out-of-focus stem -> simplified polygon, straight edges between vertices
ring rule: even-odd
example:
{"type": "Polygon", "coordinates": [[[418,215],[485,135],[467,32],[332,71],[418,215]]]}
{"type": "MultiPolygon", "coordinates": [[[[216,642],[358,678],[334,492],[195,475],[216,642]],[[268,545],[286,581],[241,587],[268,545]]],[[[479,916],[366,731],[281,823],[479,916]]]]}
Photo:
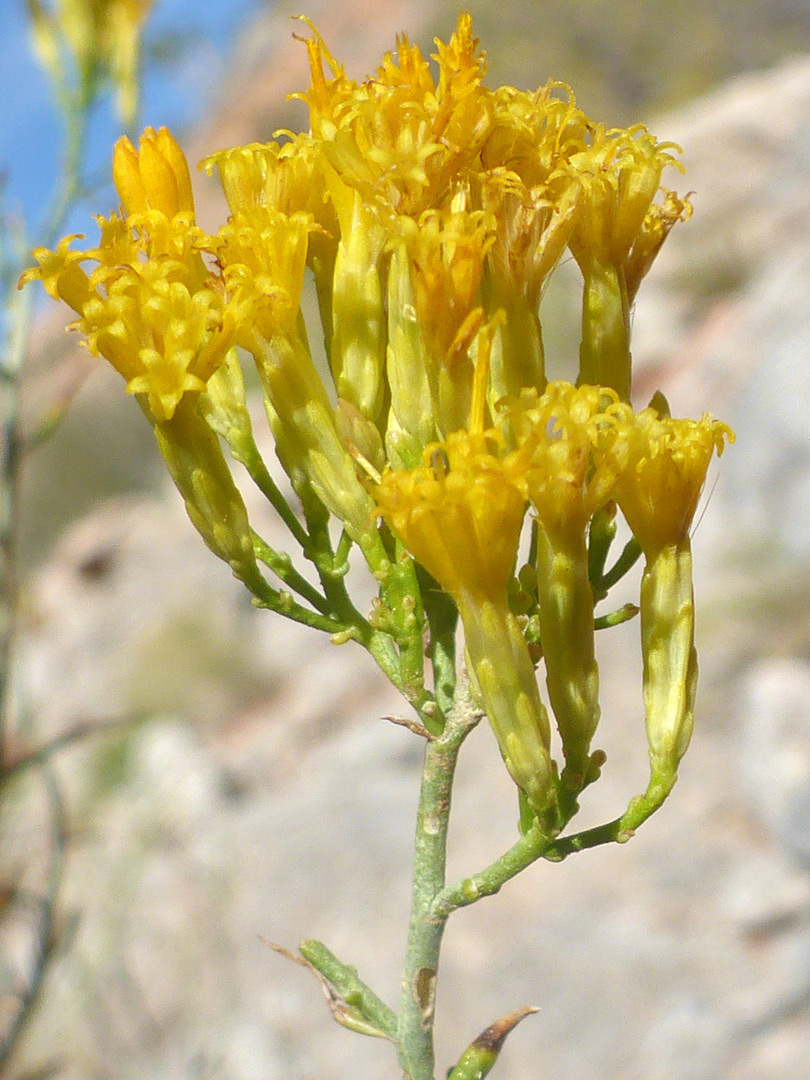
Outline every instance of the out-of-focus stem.
{"type": "Polygon", "coordinates": [[[63,169],[61,173],[59,185],[53,197],[49,211],[42,227],[41,242],[45,247],[51,247],[58,238],[68,214],[79,197],[82,189],[81,169],[85,154],[88,116],[93,101],[83,97],[78,100],[72,98],[64,102],[63,108],[66,124],[66,143],[63,169]]]}
{"type": "MultiPolygon", "coordinates": [[[[28,344],[31,304],[31,290],[17,292],[10,288],[5,300],[9,331],[6,347],[0,353],[0,517],[0,762],[3,754],[3,738],[7,720],[9,679],[18,588],[16,566],[17,557],[18,477],[22,443],[19,422],[19,380],[28,344]]],[[[44,246],[52,246],[81,190],[81,169],[85,151],[87,122],[91,101],[83,98],[63,102],[63,108],[67,126],[65,157],[59,185],[42,229],[41,242],[44,246]]],[[[24,264],[29,245],[21,232],[16,238],[15,253],[18,269],[24,264]]],[[[16,280],[18,273],[12,273],[8,278],[16,280]]]]}
{"type": "Polygon", "coordinates": [[[55,932],[57,905],[64,875],[67,853],[68,827],[62,795],[50,763],[45,761],[41,769],[47,792],[50,810],[50,826],[52,835],[51,858],[45,893],[40,902],[41,911],[30,975],[26,986],[19,993],[16,1010],[0,1044],[0,1073],[11,1059],[13,1053],[35,1011],[51,959],[59,944],[59,939],[55,932]]]}
{"type": "Polygon", "coordinates": [[[19,423],[19,377],[26,349],[30,316],[30,292],[13,293],[7,309],[10,319],[10,329],[7,352],[0,359],[0,414],[2,424],[0,454],[0,762],[2,758],[8,707],[8,686],[14,633],[18,585],[16,563],[19,464],[21,448],[21,437],[19,423]]]}

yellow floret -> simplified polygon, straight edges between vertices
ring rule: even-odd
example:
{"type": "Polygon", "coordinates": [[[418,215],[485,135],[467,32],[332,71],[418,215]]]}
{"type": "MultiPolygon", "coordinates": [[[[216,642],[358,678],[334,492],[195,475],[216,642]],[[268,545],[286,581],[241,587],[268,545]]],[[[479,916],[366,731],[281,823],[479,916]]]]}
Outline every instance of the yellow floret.
{"type": "Polygon", "coordinates": [[[700,420],[678,419],[662,416],[653,408],[645,409],[634,417],[628,407],[616,410],[617,424],[603,431],[604,460],[617,471],[616,498],[634,534],[648,557],[669,545],[676,545],[687,538],[705,481],[708,468],[715,451],[720,457],[727,442],[734,442],[734,434],[728,426],[707,413],[700,420]]]}

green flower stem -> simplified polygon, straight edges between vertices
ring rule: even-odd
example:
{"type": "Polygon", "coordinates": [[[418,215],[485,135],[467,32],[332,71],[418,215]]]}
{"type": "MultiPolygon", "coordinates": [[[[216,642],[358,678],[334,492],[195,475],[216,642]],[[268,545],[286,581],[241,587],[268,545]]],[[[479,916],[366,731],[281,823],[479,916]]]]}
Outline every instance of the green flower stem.
{"type": "MultiPolygon", "coordinates": [[[[290,617],[348,640],[356,640],[367,649],[391,683],[416,707],[423,722],[430,717],[422,711],[429,702],[423,684],[416,695],[404,685],[400,655],[392,634],[374,627],[357,611],[346,589],[345,576],[348,570],[347,557],[352,541],[345,530],[339,542],[337,555],[333,550],[328,527],[328,515],[307,483],[303,482],[297,489],[303,505],[309,531],[306,554],[316,568],[325,594],[317,608],[327,619],[330,614],[333,621],[322,620],[318,623],[300,617],[300,613],[306,610],[296,605],[291,609],[292,598],[287,596],[285,609],[278,606],[281,594],[267,586],[269,593],[253,591],[260,605],[287,614],[287,610],[297,610],[290,617]]],[[[377,533],[377,540],[382,548],[382,543],[377,533]]]]}
{"type": "MultiPolygon", "coordinates": [[[[330,612],[347,627],[354,627],[359,640],[371,651],[375,632],[354,606],[345,585],[345,577],[348,570],[348,553],[352,540],[344,530],[335,555],[329,531],[329,515],[307,482],[303,481],[296,489],[301,500],[309,532],[306,541],[305,555],[316,568],[330,612]]],[[[385,666],[381,664],[388,677],[398,685],[398,679],[388,672],[398,672],[397,664],[385,666]]]]}
{"type": "Polygon", "coordinates": [[[628,602],[618,609],[614,611],[598,617],[594,618],[594,629],[599,630],[617,626],[632,619],[639,613],[639,609],[637,605],[628,602]]]}
{"type": "Polygon", "coordinates": [[[444,921],[456,910],[498,892],[503,885],[540,858],[557,863],[577,852],[609,843],[622,843],[632,838],[636,829],[658,809],[666,798],[670,789],[651,785],[646,793],[632,800],[627,810],[622,816],[602,825],[567,836],[553,839],[542,833],[536,823],[504,854],[482,871],[442,890],[436,897],[431,908],[431,916],[444,921]]]}
{"type": "Polygon", "coordinates": [[[328,615],[332,612],[328,601],[293,566],[290,556],[286,553],[278,553],[272,548],[254,531],[252,534],[254,551],[257,558],[262,562],[283,582],[324,615],[328,615]]]}
{"type": "Polygon", "coordinates": [[[622,827],[623,818],[619,818],[605,824],[565,837],[559,838],[551,843],[543,853],[543,857],[549,861],[556,862],[562,861],[573,853],[609,843],[618,842],[623,842],[631,837],[632,832],[624,833],[622,827]]]}
{"type": "Polygon", "coordinates": [[[433,910],[436,898],[445,886],[447,836],[453,779],[458,755],[463,742],[480,718],[466,701],[450,712],[444,730],[438,737],[428,740],[420,793],[414,851],[412,906],[404,970],[397,1036],[399,1060],[406,1080],[434,1080],[433,1028],[436,984],[441,943],[447,917],[436,917],[433,910]]]}
{"type": "Polygon", "coordinates": [[[623,401],[629,401],[631,384],[630,331],[630,312],[624,275],[617,267],[594,258],[585,266],[581,265],[584,280],[579,385],[612,386],[623,401]]]}
{"type": "Polygon", "coordinates": [[[513,287],[495,290],[494,309],[502,308],[507,314],[499,330],[502,355],[497,367],[493,366],[493,382],[499,396],[519,396],[523,387],[535,387],[541,394],[546,388],[545,359],[541,326],[535,302],[521,291],[513,287]]]}
{"type": "Polygon", "coordinates": [[[434,692],[438,707],[446,713],[452,706],[455,696],[457,682],[456,661],[456,634],[458,623],[458,611],[452,599],[424,569],[417,563],[415,567],[429,630],[428,650],[432,665],[434,692]]]}
{"type": "Polygon", "coordinates": [[[323,614],[309,610],[296,602],[290,593],[277,590],[259,578],[246,584],[254,598],[254,603],[258,607],[274,611],[292,620],[333,635],[344,634],[347,640],[356,636],[353,627],[344,625],[335,619],[323,614]]]}
{"type": "Polygon", "coordinates": [[[482,871],[440,891],[433,901],[430,914],[433,918],[444,921],[457,909],[471,904],[484,897],[496,894],[504,884],[546,854],[553,841],[535,823],[511,848],[482,871]]]}
{"type": "Polygon", "coordinates": [[[626,544],[616,562],[603,576],[600,583],[600,598],[606,596],[608,591],[623,577],[628,573],[642,555],[642,548],[634,536],[626,544]]]}
{"type": "Polygon", "coordinates": [[[300,942],[299,949],[302,956],[324,977],[346,1004],[357,1009],[361,1015],[387,1037],[396,1041],[397,1031],[397,1017],[393,1010],[388,1006],[359,978],[356,968],[343,963],[322,943],[312,938],[300,942]]]}
{"type": "Polygon", "coordinates": [[[573,853],[612,842],[623,843],[632,838],[635,832],[663,803],[671,791],[676,778],[672,777],[670,782],[663,783],[651,781],[645,793],[632,799],[626,811],[621,817],[602,825],[565,837],[561,837],[553,841],[543,853],[543,857],[550,861],[561,861],[573,853]]]}
{"type": "Polygon", "coordinates": [[[588,567],[589,577],[594,594],[594,602],[597,603],[606,596],[607,590],[604,586],[605,567],[609,552],[617,531],[616,514],[617,508],[615,502],[610,502],[595,513],[588,528],[588,567]]]}
{"type": "MultiPolygon", "coordinates": [[[[331,552],[331,545],[327,549],[321,548],[313,558],[330,609],[344,622],[365,622],[352,601],[345,584],[345,577],[348,567],[344,562],[331,552]]],[[[328,536],[324,538],[328,542],[328,536]]]]}
{"type": "MultiPolygon", "coordinates": [[[[399,653],[391,636],[383,631],[375,630],[364,619],[362,629],[358,633],[358,638],[367,649],[378,665],[389,680],[407,699],[407,695],[402,685],[399,653]]],[[[421,711],[419,719],[423,719],[421,711]]]]}
{"type": "MultiPolygon", "coordinates": [[[[414,706],[423,722],[435,723],[435,716],[429,707],[432,700],[422,686],[418,700],[413,700],[403,684],[400,657],[391,634],[376,629],[357,611],[346,592],[342,574],[321,574],[327,595],[325,599],[294,571],[295,578],[313,592],[313,597],[306,596],[318,610],[312,611],[297,603],[290,593],[277,590],[259,578],[245,583],[253,595],[257,606],[275,611],[295,621],[331,634],[337,642],[355,640],[366,648],[389,680],[414,706]]],[[[329,544],[328,533],[313,542],[329,544]]],[[[264,561],[265,552],[257,548],[257,556],[264,561]]],[[[272,565],[272,569],[277,573],[283,568],[272,565]]],[[[283,556],[276,555],[276,562],[283,562],[283,556]]],[[[303,595],[297,585],[290,584],[303,595]]]]}
{"type": "Polygon", "coordinates": [[[259,453],[252,439],[240,459],[254,482],[279,516],[301,548],[306,551],[309,545],[309,537],[273,479],[259,453]]]}
{"type": "MultiPolygon", "coordinates": [[[[333,549],[329,529],[329,519],[327,513],[317,514],[305,505],[305,511],[309,532],[306,544],[305,556],[315,565],[326,598],[332,611],[339,616],[348,614],[355,615],[356,611],[345,587],[345,576],[348,571],[348,563],[344,554],[336,555],[333,549]]],[[[314,494],[310,489],[308,493],[314,500],[314,494]]],[[[318,507],[323,510],[322,504],[318,503],[318,507]]],[[[351,617],[343,621],[352,621],[351,617]]]]}
{"type": "MultiPolygon", "coordinates": [[[[424,639],[425,619],[420,588],[415,569],[415,562],[397,540],[394,560],[390,574],[383,590],[383,599],[392,610],[397,631],[397,639],[400,647],[401,689],[407,699],[422,716],[422,708],[432,697],[425,688],[424,639]]],[[[434,713],[424,718],[429,731],[436,735],[443,725],[443,719],[434,713]]]]}
{"type": "Polygon", "coordinates": [[[335,552],[335,571],[338,572],[343,576],[348,572],[348,558],[354,541],[344,527],[335,552]]]}
{"type": "Polygon", "coordinates": [[[370,526],[364,533],[358,536],[353,536],[354,541],[360,549],[368,566],[376,580],[384,586],[395,569],[393,562],[387,551],[379,530],[370,526]]]}
{"type": "Polygon", "coordinates": [[[624,815],[600,826],[567,836],[553,839],[544,834],[535,824],[505,853],[482,871],[440,891],[431,907],[431,917],[445,921],[453,911],[473,903],[484,897],[496,894],[503,885],[540,858],[556,862],[561,861],[576,852],[614,842],[622,843],[630,839],[636,830],[663,802],[669,791],[651,786],[647,792],[632,801],[624,815]]]}
{"type": "Polygon", "coordinates": [[[646,821],[663,803],[669,795],[677,780],[677,771],[673,770],[651,778],[646,792],[632,800],[624,814],[619,821],[619,825],[617,839],[621,842],[630,838],[638,827],[646,821]]]}
{"type": "Polygon", "coordinates": [[[404,693],[400,659],[394,640],[390,634],[374,627],[359,612],[353,603],[346,588],[345,577],[348,570],[347,556],[351,541],[346,532],[342,534],[336,555],[333,550],[328,528],[328,518],[321,519],[310,510],[307,515],[310,531],[308,556],[316,567],[324,592],[329,611],[343,626],[336,631],[361,643],[372,656],[391,683],[404,693]]]}

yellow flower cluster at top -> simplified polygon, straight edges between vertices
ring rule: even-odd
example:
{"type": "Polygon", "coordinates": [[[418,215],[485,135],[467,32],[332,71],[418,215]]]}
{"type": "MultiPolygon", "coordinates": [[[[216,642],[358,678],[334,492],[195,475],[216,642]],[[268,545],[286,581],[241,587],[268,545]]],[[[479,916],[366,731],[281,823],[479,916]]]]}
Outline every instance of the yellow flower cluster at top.
{"type": "MultiPolygon", "coordinates": [[[[567,245],[578,260],[590,290],[594,277],[617,284],[615,296],[600,296],[619,320],[672,224],[689,213],[688,203],[671,193],[656,203],[663,168],[674,161],[671,144],[660,144],[645,129],[608,130],[585,117],[566,88],[552,83],[532,93],[483,85],[485,63],[465,14],[448,44],[438,43],[438,79],[416,46],[401,37],[396,54],[388,54],[374,77],[360,84],[348,78],[315,31],[308,42],[313,84],[301,97],[310,108],[311,132],[215,153],[203,164],[219,172],[233,217],[216,235],[205,235],[194,224],[191,190],[183,158],[168,131],[145,133],[139,154],[125,138],[116,147],[114,174],[124,212],[103,224],[100,246],[77,254],[63,245],[42,273],[53,289],[72,264],[94,259],[99,265],[90,286],[95,302],[116,309],[120,274],[134,269],[142,281],[163,255],[174,254],[172,268],[162,267],[162,277],[185,273],[184,286],[224,311],[235,298],[252,309],[256,333],[268,341],[282,328],[293,336],[306,265],[314,272],[337,394],[378,430],[390,460],[416,464],[426,443],[467,424],[477,339],[483,323],[504,312],[494,334],[488,397],[490,404],[529,385],[543,390],[545,379],[538,309],[543,286],[567,245]]],[[[612,341],[611,362],[591,382],[622,389],[629,385],[629,355],[612,341]]],[[[171,414],[173,399],[192,387],[178,366],[176,386],[170,391],[162,368],[151,401],[163,400],[157,414],[171,414]]],[[[90,325],[91,347],[106,354],[90,325]]],[[[74,296],[76,311],[86,320],[82,298],[74,296]]]]}
{"type": "Polygon", "coordinates": [[[350,79],[312,25],[307,41],[312,85],[298,96],[309,107],[310,131],[213,153],[202,166],[220,177],[231,215],[216,234],[197,227],[187,163],[169,131],[145,131],[138,150],[124,137],[115,148],[113,174],[123,209],[100,221],[99,246],[74,251],[69,237],[53,251],[36,250],[37,268],[26,273],[74,308],[89,349],[111,361],[146,411],[174,477],[205,540],[250,585],[258,572],[242,499],[219,460],[217,434],[252,468],[250,425],[235,344],[254,356],[279,457],[302,501],[310,528],[316,504],[340,520],[385,589],[393,577],[388,530],[452,598],[464,624],[471,678],[495,729],[505,761],[535,814],[560,821],[560,785],[575,794],[599,772],[589,746],[600,716],[594,640],[594,527],[610,529],[617,502],[647,559],[641,604],[653,801],[670,788],[690,731],[694,682],[689,531],[711,457],[732,434],[716,420],[673,420],[652,407],[635,414],[631,406],[630,308],[670,228],[691,214],[689,201],[661,187],[663,170],[677,161],[673,144],[658,142],[643,126],[610,130],[586,117],[565,85],[552,82],[533,92],[484,86],[485,60],[465,13],[448,43],[437,41],[436,68],[403,36],[370,79],[350,79]],[[578,383],[546,383],[540,308],[546,282],[567,249],[583,274],[582,331],[578,383]],[[308,271],[314,282],[331,385],[326,384],[312,353],[300,302],[308,271]],[[530,596],[522,612],[513,603],[519,544],[528,506],[533,517],[530,596]],[[561,782],[550,756],[550,724],[534,678],[538,651],[545,657],[548,694],[566,757],[561,782]],[[529,610],[536,616],[536,641],[528,641],[529,610]]]}

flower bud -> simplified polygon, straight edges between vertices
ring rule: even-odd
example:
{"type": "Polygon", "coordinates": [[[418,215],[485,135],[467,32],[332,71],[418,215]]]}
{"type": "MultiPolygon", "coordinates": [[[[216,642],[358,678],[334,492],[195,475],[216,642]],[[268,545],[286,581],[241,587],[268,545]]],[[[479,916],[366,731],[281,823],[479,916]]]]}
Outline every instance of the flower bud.
{"type": "Polygon", "coordinates": [[[194,218],[194,203],[188,164],[178,144],[167,128],[160,128],[157,133],[149,126],[143,131],[137,151],[127,136],[121,137],[115,145],[113,160],[113,179],[124,209],[128,215],[146,213],[151,210],[161,211],[168,219],[184,212],[194,218]]]}
{"type": "Polygon", "coordinates": [[[525,1017],[539,1011],[533,1007],[528,1007],[516,1011],[500,1019],[483,1031],[464,1052],[455,1067],[449,1071],[447,1080],[481,1080],[488,1075],[498,1058],[507,1037],[525,1017]]]}

